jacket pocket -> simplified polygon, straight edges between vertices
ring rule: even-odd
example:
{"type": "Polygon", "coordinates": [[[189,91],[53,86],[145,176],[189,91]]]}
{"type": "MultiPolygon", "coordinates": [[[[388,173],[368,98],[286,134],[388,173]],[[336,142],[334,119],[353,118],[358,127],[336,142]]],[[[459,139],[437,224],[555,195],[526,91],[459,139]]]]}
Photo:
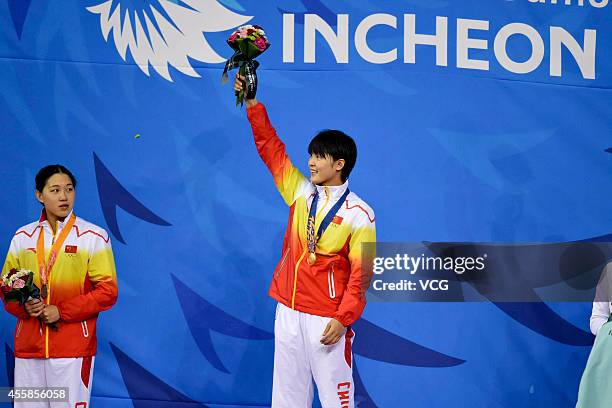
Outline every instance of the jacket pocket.
{"type": "Polygon", "coordinates": [[[277,265],[277,268],[274,274],[274,281],[278,295],[285,299],[289,296],[290,286],[289,286],[291,277],[290,276],[289,270],[291,254],[291,250],[288,246],[284,251],[284,252],[280,261],[277,265]]]}
{"type": "Polygon", "coordinates": [[[83,335],[86,339],[89,335],[87,323],[86,321],[82,321],[81,323],[83,335]]]}
{"type": "Polygon", "coordinates": [[[290,251],[290,247],[287,247],[280,264],[277,270],[276,275],[277,279],[279,276],[281,271],[284,267],[287,261],[288,256],[290,251]]]}
{"type": "Polygon", "coordinates": [[[329,296],[331,299],[335,299],[336,295],[335,285],[334,276],[334,266],[332,262],[328,271],[328,286],[329,296]]]}
{"type": "Polygon", "coordinates": [[[22,329],[23,321],[22,319],[19,319],[18,322],[15,334],[15,337],[18,338],[22,329]]]}

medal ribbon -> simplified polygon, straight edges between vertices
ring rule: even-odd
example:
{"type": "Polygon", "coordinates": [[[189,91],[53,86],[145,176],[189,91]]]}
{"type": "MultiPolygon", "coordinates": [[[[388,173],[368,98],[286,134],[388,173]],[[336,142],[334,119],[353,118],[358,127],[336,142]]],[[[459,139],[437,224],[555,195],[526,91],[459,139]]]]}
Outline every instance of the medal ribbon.
{"type": "Polygon", "coordinates": [[[327,228],[338,211],[346,199],[350,192],[348,188],[326,215],[319,226],[316,237],[314,234],[317,204],[319,196],[318,190],[316,191],[310,208],[307,226],[307,241],[308,251],[310,254],[314,254],[316,250],[316,245],[323,233],[327,228]]]}
{"type": "Polygon", "coordinates": [[[59,236],[52,246],[49,256],[48,262],[45,265],[45,252],[44,233],[44,229],[42,225],[37,242],[37,255],[39,271],[43,287],[42,292],[43,298],[46,298],[47,293],[46,288],[51,271],[57,259],[58,253],[75,223],[76,215],[73,213],[62,230],[59,236]]]}

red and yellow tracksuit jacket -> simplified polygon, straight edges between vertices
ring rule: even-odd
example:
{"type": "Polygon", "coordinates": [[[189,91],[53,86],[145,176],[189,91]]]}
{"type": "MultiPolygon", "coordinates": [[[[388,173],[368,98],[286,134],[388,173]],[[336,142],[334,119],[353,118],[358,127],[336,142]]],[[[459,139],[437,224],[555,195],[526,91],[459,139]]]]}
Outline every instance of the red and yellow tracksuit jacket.
{"type": "Polygon", "coordinates": [[[352,191],[317,243],[315,264],[309,265],[307,261],[307,251],[306,231],[310,205],[313,200],[315,188],[319,189],[319,204],[317,210],[315,232],[329,210],[348,188],[348,180],[343,186],[327,187],[315,186],[292,164],[286,152],[284,143],[278,137],[268,118],[265,107],[260,103],[247,109],[247,115],[252,127],[257,151],[272,174],[276,186],[285,201],[290,207],[288,225],[285,233],[282,254],[274,273],[269,292],[270,296],[290,308],[307,313],[336,319],[348,327],[361,316],[366,303],[365,294],[371,279],[371,273],[362,268],[362,243],[375,241],[375,217],[371,208],[352,191]]]}
{"type": "MultiPolygon", "coordinates": [[[[18,318],[14,334],[15,356],[21,358],[56,358],[92,356],[96,354],[97,345],[96,332],[96,322],[99,312],[109,309],[115,302],[118,294],[115,266],[109,236],[102,228],[76,217],[75,223],[58,252],[57,258],[48,279],[48,295],[45,303],[57,306],[60,313],[60,319],[55,330],[43,324],[42,329],[38,319],[30,317],[22,305],[17,302],[5,302],[5,309],[18,318]]],[[[44,229],[45,259],[47,263],[52,244],[59,235],[70,217],[66,217],[66,222],[58,222],[57,231],[54,233],[43,211],[40,220],[20,228],[14,235],[2,272],[2,277],[13,268],[30,270],[34,272],[34,282],[38,288],[42,288],[36,251],[40,228],[44,229]]]]}

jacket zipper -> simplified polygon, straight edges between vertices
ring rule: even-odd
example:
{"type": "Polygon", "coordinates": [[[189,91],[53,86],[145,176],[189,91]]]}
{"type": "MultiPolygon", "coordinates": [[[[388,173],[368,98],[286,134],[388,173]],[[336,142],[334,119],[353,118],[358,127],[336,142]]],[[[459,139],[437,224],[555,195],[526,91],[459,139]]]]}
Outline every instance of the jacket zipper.
{"type": "Polygon", "coordinates": [[[86,321],[82,321],[81,323],[84,337],[88,337],[89,336],[88,329],[86,321]]]}
{"type": "MultiPolygon", "coordinates": [[[[49,359],[49,326],[45,324],[45,357],[49,359]]],[[[47,293],[46,304],[50,306],[51,290],[51,281],[50,276],[47,276],[47,293]]],[[[55,242],[56,236],[59,231],[59,225],[56,224],[56,228],[53,232],[51,247],[55,242]]]]}
{"type": "MultiPolygon", "coordinates": [[[[307,252],[309,251],[305,248],[296,264],[294,274],[294,281],[292,297],[291,304],[291,308],[295,310],[295,299],[297,287],[297,281],[298,269],[301,262],[304,258],[307,252]]],[[[322,207],[316,213],[317,218],[326,207],[329,202],[330,196],[328,188],[326,186],[326,199],[322,207]]],[[[317,227],[315,224],[315,231],[317,227]]]]}
{"type": "Polygon", "coordinates": [[[56,229],[53,229],[53,227],[51,227],[53,233],[51,243],[52,246],[55,242],[56,236],[59,229],[57,223],[56,225],[56,229]]]}
{"type": "MultiPolygon", "coordinates": [[[[46,323],[45,326],[45,354],[46,358],[49,358],[49,327],[46,323]]],[[[48,305],[50,304],[51,292],[51,280],[49,275],[47,282],[47,288],[48,292],[46,300],[46,304],[48,305]]]]}
{"type": "Polygon", "coordinates": [[[332,300],[336,297],[335,287],[334,276],[334,266],[332,262],[330,270],[328,272],[328,281],[329,295],[332,300]]]}
{"type": "Polygon", "coordinates": [[[279,277],[280,273],[280,272],[284,266],[288,255],[290,250],[290,247],[288,247],[283,257],[280,265],[277,271],[276,276],[277,277],[279,277]]]}
{"type": "MultiPolygon", "coordinates": [[[[49,328],[47,324],[45,324],[45,357],[49,359],[49,328]]],[[[49,302],[51,291],[50,281],[49,280],[47,286],[48,288],[47,305],[49,305],[49,302]]]]}

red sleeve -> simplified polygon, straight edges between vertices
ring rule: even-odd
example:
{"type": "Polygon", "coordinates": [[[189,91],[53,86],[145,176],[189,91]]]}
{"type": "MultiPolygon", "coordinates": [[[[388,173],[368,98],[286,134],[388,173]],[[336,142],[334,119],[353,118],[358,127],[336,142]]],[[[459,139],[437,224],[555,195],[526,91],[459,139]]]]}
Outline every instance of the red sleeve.
{"type": "MultiPolygon", "coordinates": [[[[2,278],[13,268],[20,269],[20,261],[18,256],[17,245],[14,237],[11,241],[9,250],[6,257],[5,262],[2,268],[2,278]]],[[[23,306],[18,302],[7,302],[2,295],[2,300],[6,311],[20,319],[26,319],[30,318],[29,314],[25,310],[24,306],[23,306]]]]}
{"type": "Polygon", "coordinates": [[[77,322],[86,320],[93,317],[102,311],[107,310],[115,304],[118,295],[117,282],[114,259],[110,243],[101,238],[95,241],[95,245],[88,266],[87,277],[92,290],[86,293],[60,303],[56,305],[60,312],[61,320],[68,322],[77,322]]]}
{"type": "Polygon", "coordinates": [[[352,325],[355,321],[359,319],[366,305],[366,292],[370,284],[372,273],[371,268],[362,266],[367,263],[365,258],[372,258],[375,251],[376,234],[374,216],[373,212],[370,210],[371,214],[362,215],[354,228],[350,239],[349,248],[350,274],[348,283],[337,311],[333,317],[346,327],[352,325]],[[364,251],[365,244],[367,244],[367,250],[364,251]]]}
{"type": "Polygon", "coordinates": [[[23,320],[28,319],[30,318],[29,314],[26,312],[24,306],[23,306],[18,302],[8,302],[3,299],[4,307],[6,311],[18,318],[23,320]]]}
{"type": "Polygon", "coordinates": [[[67,322],[78,322],[86,320],[93,317],[102,311],[107,310],[115,304],[118,294],[117,285],[112,282],[93,282],[94,289],[90,292],[60,303],[57,306],[60,313],[61,320],[67,322]]]}
{"type": "Polygon", "coordinates": [[[285,145],[278,136],[270,122],[265,108],[263,104],[259,103],[251,107],[247,108],[247,116],[250,122],[252,128],[255,144],[259,154],[271,173],[275,184],[287,205],[292,205],[301,189],[310,182],[304,176],[292,163],[289,157],[286,153],[285,145]]]}

